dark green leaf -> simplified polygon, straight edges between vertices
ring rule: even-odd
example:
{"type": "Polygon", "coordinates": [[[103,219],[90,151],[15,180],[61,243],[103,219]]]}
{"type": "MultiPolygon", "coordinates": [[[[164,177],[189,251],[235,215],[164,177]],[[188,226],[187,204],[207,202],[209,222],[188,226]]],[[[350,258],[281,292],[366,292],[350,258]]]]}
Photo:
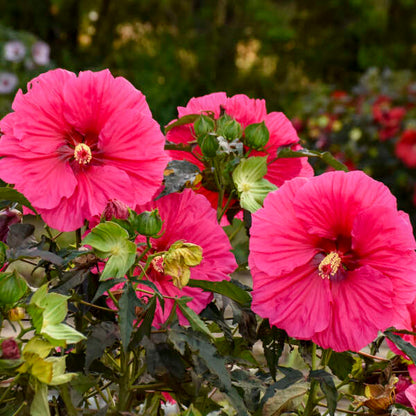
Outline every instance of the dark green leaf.
{"type": "Polygon", "coordinates": [[[218,293],[228,297],[238,303],[242,306],[246,307],[250,307],[251,301],[251,297],[249,293],[232,282],[228,281],[213,282],[209,281],[189,279],[191,280],[187,283],[189,287],[197,287],[207,291],[218,293]]]}
{"type": "Polygon", "coordinates": [[[137,348],[144,336],[149,336],[151,331],[152,325],[157,304],[157,300],[156,296],[153,296],[145,307],[144,312],[144,317],[142,322],[140,326],[133,335],[133,338],[130,344],[130,348],[132,349],[137,348]]]}
{"type": "Polygon", "coordinates": [[[37,242],[33,235],[35,228],[32,224],[22,224],[14,224],[10,226],[7,238],[7,244],[10,249],[23,247],[33,246],[37,244],[37,242]]]}
{"type": "Polygon", "coordinates": [[[284,147],[279,150],[278,154],[278,158],[282,158],[305,157],[318,157],[330,166],[331,166],[336,170],[340,170],[348,172],[348,168],[342,163],[336,159],[328,152],[321,152],[313,150],[303,149],[298,150],[294,151],[287,147],[284,147]]]}
{"type": "Polygon", "coordinates": [[[238,415],[249,415],[243,401],[236,390],[232,385],[231,378],[227,370],[225,359],[217,354],[216,349],[201,333],[179,327],[169,329],[169,336],[175,346],[180,345],[187,344],[194,354],[197,354],[198,358],[202,360],[211,373],[217,378],[218,387],[228,395],[233,404],[238,415]]]}
{"type": "Polygon", "coordinates": [[[165,133],[169,132],[172,128],[192,123],[198,119],[201,115],[202,114],[188,114],[176,120],[176,121],[165,126],[165,133]]]}
{"type": "Polygon", "coordinates": [[[332,350],[331,356],[328,362],[329,367],[335,376],[336,375],[341,381],[347,378],[351,372],[355,361],[351,354],[347,352],[339,353],[332,350]]]}
{"type": "Polygon", "coordinates": [[[329,414],[332,416],[334,416],[338,398],[338,392],[335,386],[334,381],[332,375],[323,370],[314,370],[310,372],[309,377],[310,381],[312,379],[319,381],[320,387],[326,398],[329,414]]]}
{"type": "Polygon", "coordinates": [[[135,309],[136,306],[142,307],[143,306],[142,302],[138,299],[135,291],[129,281],[125,286],[122,294],[119,300],[119,315],[120,335],[122,344],[125,351],[126,351],[130,341],[130,337],[133,330],[133,323],[136,318],[135,309]]]}
{"type": "Polygon", "coordinates": [[[120,283],[125,283],[127,279],[121,278],[119,279],[110,279],[106,281],[102,282],[101,282],[92,300],[93,303],[101,296],[106,292],[112,288],[114,286],[120,283]]]}
{"type": "Polygon", "coordinates": [[[15,189],[11,188],[2,187],[1,189],[0,187],[0,200],[5,200],[13,202],[16,202],[24,206],[25,206],[34,212],[37,213],[35,209],[23,194],[22,194],[15,189]]]}
{"type": "Polygon", "coordinates": [[[276,367],[282,354],[287,335],[285,331],[270,325],[268,319],[262,321],[257,334],[259,339],[262,340],[264,352],[265,357],[271,374],[273,379],[276,380],[276,367]]]}
{"type": "Polygon", "coordinates": [[[120,336],[119,330],[116,324],[112,322],[108,322],[104,321],[93,327],[92,332],[88,335],[86,343],[86,351],[85,366],[87,370],[96,358],[100,358],[103,354],[105,349],[106,348],[114,344],[114,343],[120,336]]]}
{"type": "Polygon", "coordinates": [[[203,333],[209,337],[212,337],[212,335],[207,327],[200,317],[190,308],[186,305],[187,299],[181,298],[182,299],[177,299],[176,303],[178,307],[188,321],[191,326],[194,330],[199,331],[203,333]]]}
{"type": "Polygon", "coordinates": [[[416,348],[408,342],[404,341],[402,337],[391,332],[384,332],[385,336],[391,341],[402,351],[415,363],[416,363],[416,348]]]}

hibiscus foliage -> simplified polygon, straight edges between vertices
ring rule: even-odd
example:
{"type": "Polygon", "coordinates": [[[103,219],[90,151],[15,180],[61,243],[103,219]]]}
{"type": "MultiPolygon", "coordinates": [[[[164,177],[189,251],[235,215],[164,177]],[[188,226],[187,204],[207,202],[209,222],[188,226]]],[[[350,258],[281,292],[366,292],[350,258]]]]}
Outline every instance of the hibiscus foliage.
{"type": "Polygon", "coordinates": [[[27,93],[18,92],[13,112],[0,121],[0,176],[6,183],[0,189],[3,209],[0,213],[0,311],[2,323],[0,346],[0,414],[129,415],[280,415],[287,412],[300,415],[342,412],[357,414],[411,413],[414,406],[415,349],[416,245],[408,215],[397,209],[397,201],[386,186],[361,172],[347,172],[346,166],[328,153],[303,148],[293,126],[283,113],[267,112],[265,101],[217,93],[191,99],[166,128],[166,144],[143,95],[123,78],[114,78],[109,71],[72,73],[56,69],[33,80],[27,93]],[[308,159],[315,158],[338,171],[316,175],[308,159]]]}

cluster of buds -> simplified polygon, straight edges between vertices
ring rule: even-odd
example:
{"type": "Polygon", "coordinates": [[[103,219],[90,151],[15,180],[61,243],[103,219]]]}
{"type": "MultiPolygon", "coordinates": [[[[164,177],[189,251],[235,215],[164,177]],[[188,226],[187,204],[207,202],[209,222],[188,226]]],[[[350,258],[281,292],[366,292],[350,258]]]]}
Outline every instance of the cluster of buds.
{"type": "Polygon", "coordinates": [[[226,114],[221,115],[218,119],[214,120],[211,116],[202,114],[195,121],[193,126],[197,141],[205,158],[211,159],[217,156],[233,154],[242,157],[244,153],[244,146],[250,149],[259,150],[263,150],[269,139],[269,132],[264,122],[251,124],[244,128],[234,119],[226,114]]]}

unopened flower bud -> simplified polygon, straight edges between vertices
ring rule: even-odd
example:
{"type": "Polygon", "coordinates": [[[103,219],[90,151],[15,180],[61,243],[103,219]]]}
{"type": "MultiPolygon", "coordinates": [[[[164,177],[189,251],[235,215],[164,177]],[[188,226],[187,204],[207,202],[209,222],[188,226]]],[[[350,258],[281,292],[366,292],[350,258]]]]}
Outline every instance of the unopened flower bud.
{"type": "Polygon", "coordinates": [[[103,216],[106,221],[110,221],[114,218],[119,219],[127,219],[129,214],[128,206],[122,202],[116,199],[109,200],[103,212],[103,216]]]}
{"type": "Polygon", "coordinates": [[[1,348],[2,354],[1,358],[4,359],[19,359],[20,357],[20,351],[17,343],[14,338],[9,338],[4,340],[1,344],[1,348]]]}
{"type": "Polygon", "coordinates": [[[23,319],[25,315],[25,309],[21,307],[17,307],[10,309],[8,312],[8,319],[11,321],[19,321],[23,319]]]}
{"type": "Polygon", "coordinates": [[[135,223],[137,232],[142,235],[149,237],[155,236],[161,231],[162,227],[162,221],[159,215],[158,209],[151,211],[145,211],[140,214],[136,217],[135,223]]]}
{"type": "Polygon", "coordinates": [[[219,143],[217,137],[214,135],[208,134],[203,137],[203,138],[200,143],[201,150],[204,156],[208,158],[212,158],[216,156],[217,151],[219,148],[219,143]]]}
{"type": "Polygon", "coordinates": [[[7,208],[5,209],[0,211],[0,239],[2,242],[6,242],[7,237],[9,230],[9,226],[21,222],[22,217],[22,213],[15,209],[11,209],[7,208]]]}
{"type": "Polygon", "coordinates": [[[212,132],[215,128],[215,123],[213,119],[207,116],[203,115],[201,115],[194,123],[194,130],[197,137],[205,135],[210,132],[212,132]]]}
{"type": "Polygon", "coordinates": [[[242,128],[240,124],[235,120],[227,115],[224,115],[217,120],[217,134],[225,138],[230,141],[242,137],[242,128]]]}
{"type": "Polygon", "coordinates": [[[244,138],[244,143],[249,147],[253,149],[259,150],[264,148],[264,146],[268,143],[270,135],[268,130],[264,122],[251,124],[247,126],[244,132],[245,137],[244,138]]]}

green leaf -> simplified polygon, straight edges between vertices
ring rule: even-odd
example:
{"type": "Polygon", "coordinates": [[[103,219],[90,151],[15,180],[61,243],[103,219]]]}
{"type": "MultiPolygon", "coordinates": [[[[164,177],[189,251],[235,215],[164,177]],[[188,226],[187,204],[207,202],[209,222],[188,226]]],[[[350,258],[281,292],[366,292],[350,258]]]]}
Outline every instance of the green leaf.
{"type": "Polygon", "coordinates": [[[287,388],[283,390],[279,390],[275,395],[267,400],[262,409],[262,416],[279,416],[283,413],[297,412],[300,403],[303,397],[306,393],[308,389],[308,383],[304,382],[302,383],[294,384],[287,388]]]}
{"type": "Polygon", "coordinates": [[[328,364],[329,367],[333,373],[335,375],[341,380],[345,380],[351,372],[354,364],[354,359],[350,353],[346,352],[340,353],[332,351],[328,364]]]}
{"type": "Polygon", "coordinates": [[[27,284],[24,278],[20,276],[18,272],[15,270],[12,272],[0,272],[0,304],[13,304],[23,297],[27,290],[27,284]]]}
{"type": "Polygon", "coordinates": [[[43,327],[58,324],[62,322],[66,317],[68,311],[67,302],[68,297],[57,293],[48,293],[37,305],[44,308],[43,317],[43,327]]]}
{"type": "Polygon", "coordinates": [[[348,168],[342,163],[336,159],[328,152],[321,152],[313,150],[303,149],[298,150],[294,151],[287,147],[286,147],[279,150],[278,154],[278,158],[282,158],[305,157],[318,157],[330,166],[332,166],[336,170],[340,170],[348,172],[348,168]]]}
{"type": "Polygon", "coordinates": [[[180,310],[188,321],[194,330],[199,331],[203,333],[212,339],[212,335],[207,327],[200,317],[190,308],[186,304],[189,300],[185,298],[176,299],[176,303],[180,310]]]}
{"type": "Polygon", "coordinates": [[[250,307],[251,301],[251,297],[249,293],[235,284],[231,281],[226,281],[214,282],[202,280],[189,279],[188,287],[197,287],[202,289],[208,291],[220,294],[225,296],[231,299],[239,304],[244,307],[250,307]]]}
{"type": "Polygon", "coordinates": [[[309,375],[309,379],[314,379],[319,381],[320,387],[326,398],[329,414],[332,416],[334,416],[338,398],[338,392],[336,388],[334,383],[333,376],[327,372],[323,370],[312,370],[309,375]]]}
{"type": "Polygon", "coordinates": [[[0,199],[3,200],[20,203],[21,205],[25,206],[34,212],[37,213],[35,209],[23,194],[22,194],[15,189],[11,188],[2,187],[1,189],[0,187],[0,199]]]}
{"type": "Polygon", "coordinates": [[[30,412],[31,416],[50,416],[49,406],[48,399],[48,387],[45,383],[36,382],[35,387],[35,394],[32,402],[30,408],[30,412]]]}
{"type": "Polygon", "coordinates": [[[262,207],[264,199],[266,198],[269,193],[277,189],[277,186],[271,183],[267,179],[262,179],[250,185],[248,190],[240,193],[240,204],[242,208],[247,210],[253,213],[262,207]]]}
{"type": "Polygon", "coordinates": [[[165,133],[169,132],[169,131],[175,127],[176,127],[192,123],[196,121],[201,115],[202,114],[190,114],[182,117],[176,120],[176,121],[165,126],[165,133]]]}
{"type": "Polygon", "coordinates": [[[7,370],[12,369],[17,367],[23,363],[23,360],[21,359],[0,359],[0,370],[7,370]]]}
{"type": "Polygon", "coordinates": [[[386,331],[385,333],[384,331],[385,336],[391,341],[402,351],[415,363],[416,363],[416,348],[411,344],[403,340],[403,338],[391,332],[386,331]]]}
{"type": "Polygon", "coordinates": [[[87,338],[84,335],[68,325],[61,323],[56,324],[44,326],[41,332],[43,336],[44,335],[52,338],[56,340],[62,340],[69,344],[75,344],[87,338]]]}
{"type": "Polygon", "coordinates": [[[129,236],[127,231],[116,223],[110,221],[98,225],[92,229],[90,234],[87,235],[83,241],[83,245],[89,245],[94,248],[98,257],[108,259],[103,272],[100,278],[101,281],[111,278],[122,278],[134,263],[136,258],[136,245],[131,241],[129,241],[129,236]]]}
{"type": "Polygon", "coordinates": [[[52,374],[52,380],[48,384],[53,386],[58,385],[64,384],[69,382],[78,374],[74,373],[65,373],[66,369],[66,356],[60,357],[49,357],[44,360],[53,364],[53,369],[52,374]]]}
{"type": "Polygon", "coordinates": [[[122,294],[119,300],[119,318],[120,334],[122,345],[126,352],[130,341],[130,337],[133,330],[133,323],[135,319],[137,319],[135,312],[135,307],[137,306],[141,307],[143,306],[142,302],[138,299],[135,291],[130,282],[128,282],[125,286],[122,294]]]}

